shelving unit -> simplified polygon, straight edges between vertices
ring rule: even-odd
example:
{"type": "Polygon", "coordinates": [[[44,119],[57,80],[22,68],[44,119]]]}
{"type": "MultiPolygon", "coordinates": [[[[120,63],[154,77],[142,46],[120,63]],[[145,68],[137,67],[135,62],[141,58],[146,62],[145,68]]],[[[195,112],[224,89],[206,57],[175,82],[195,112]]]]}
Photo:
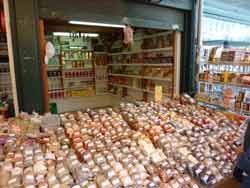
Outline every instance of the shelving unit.
{"type": "MultiPolygon", "coordinates": [[[[250,78],[249,69],[250,71],[250,61],[246,60],[224,61],[226,60],[216,59],[210,62],[208,57],[206,57],[198,63],[199,67],[199,73],[197,77],[198,87],[197,99],[201,102],[214,106],[215,108],[219,106],[227,111],[238,113],[245,115],[250,115],[250,101],[248,100],[248,96],[250,92],[250,84],[245,81],[246,78],[250,78]]],[[[229,49],[228,51],[224,52],[224,57],[228,54],[233,54],[229,49]]],[[[246,51],[244,57],[245,59],[249,52],[246,51]]],[[[230,58],[234,58],[231,55],[230,58]]]]}
{"type": "Polygon", "coordinates": [[[198,63],[202,64],[215,65],[226,65],[241,66],[250,66],[250,62],[247,61],[243,62],[245,61],[237,62],[223,61],[214,61],[202,62],[202,61],[198,63]]]}
{"type": "Polygon", "coordinates": [[[215,84],[224,85],[237,87],[244,88],[250,88],[250,85],[245,84],[231,83],[227,82],[229,83],[224,82],[209,80],[199,80],[199,82],[202,82],[210,84],[215,84]]]}
{"type": "Polygon", "coordinates": [[[167,78],[163,78],[157,77],[159,78],[155,77],[143,76],[134,75],[124,74],[111,74],[113,73],[107,75],[111,76],[120,77],[133,78],[142,79],[151,80],[166,81],[171,82],[172,80],[167,78]]]}
{"type": "Polygon", "coordinates": [[[174,65],[169,63],[163,64],[146,64],[142,63],[140,64],[110,64],[107,66],[144,66],[159,67],[165,67],[172,66],[174,65]]]}
{"type": "Polygon", "coordinates": [[[86,96],[90,96],[95,95],[95,82],[93,61],[92,54],[94,53],[90,50],[74,49],[65,49],[65,45],[61,45],[59,48],[59,54],[54,58],[59,58],[59,64],[51,64],[47,65],[49,86],[49,92],[50,100],[53,101],[54,99],[59,100],[72,97],[86,96]],[[51,71],[52,76],[48,74],[51,71]],[[52,75],[55,74],[55,76],[52,75]]]}
{"type": "Polygon", "coordinates": [[[175,49],[176,36],[174,32],[160,32],[162,33],[157,33],[150,36],[149,35],[136,38],[135,41],[139,42],[144,42],[145,38],[150,40],[146,42],[155,41],[161,41],[161,47],[158,48],[159,44],[153,45],[151,49],[137,49],[129,51],[123,52],[113,53],[109,53],[110,59],[108,66],[109,72],[108,74],[109,78],[109,91],[113,94],[117,95],[123,98],[135,98],[135,100],[143,100],[145,101],[152,100],[152,95],[154,95],[156,86],[161,86],[163,91],[162,96],[167,97],[174,97],[176,89],[178,89],[179,80],[177,79],[176,75],[178,67],[174,66],[178,63],[178,59],[176,59],[177,54],[175,49]]]}
{"type": "Polygon", "coordinates": [[[145,53],[160,52],[169,52],[169,56],[172,56],[172,52],[173,48],[171,47],[165,47],[167,48],[163,48],[149,49],[139,50],[126,52],[112,53],[111,53],[108,55],[114,56],[125,55],[138,54],[145,53]]]}
{"type": "Polygon", "coordinates": [[[96,95],[100,95],[107,94],[108,92],[108,53],[104,52],[94,52],[94,61],[95,79],[96,95]]]}
{"type": "Polygon", "coordinates": [[[7,63],[1,63],[0,61],[0,100],[2,97],[6,97],[11,99],[12,97],[12,93],[11,80],[10,75],[9,64],[7,63]]]}
{"type": "MultiPolygon", "coordinates": [[[[154,94],[155,94],[155,91],[152,91],[144,89],[134,87],[126,85],[116,84],[109,83],[109,85],[118,87],[130,89],[138,91],[143,92],[154,94]]],[[[171,95],[166,94],[162,94],[165,96],[170,97],[171,95]]]]}

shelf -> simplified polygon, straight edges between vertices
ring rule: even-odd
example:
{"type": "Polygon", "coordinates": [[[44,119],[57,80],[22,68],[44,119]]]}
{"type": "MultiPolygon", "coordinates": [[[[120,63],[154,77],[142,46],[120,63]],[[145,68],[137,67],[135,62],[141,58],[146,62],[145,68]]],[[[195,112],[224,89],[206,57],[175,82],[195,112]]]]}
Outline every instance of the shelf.
{"type": "Polygon", "coordinates": [[[0,66],[3,65],[5,66],[8,65],[10,64],[8,62],[4,62],[0,61],[0,66]]]}
{"type": "Polygon", "coordinates": [[[247,118],[250,116],[250,113],[249,112],[239,111],[234,109],[230,109],[225,107],[222,105],[217,104],[213,103],[200,100],[199,99],[198,103],[201,107],[202,106],[210,108],[217,110],[224,111],[224,112],[228,112],[236,114],[243,116],[247,118]]]}
{"type": "MultiPolygon", "coordinates": [[[[225,40],[211,40],[209,41],[203,41],[203,45],[206,46],[213,46],[224,45],[225,40]]],[[[228,41],[229,45],[235,47],[237,47],[250,46],[250,42],[238,41],[228,41]]]]}
{"type": "Polygon", "coordinates": [[[158,52],[168,51],[172,51],[174,49],[171,47],[167,47],[165,48],[149,49],[140,50],[136,51],[126,52],[112,53],[108,54],[112,56],[123,55],[127,55],[132,54],[143,53],[158,52]]]}
{"type": "Polygon", "coordinates": [[[203,80],[199,80],[199,82],[203,82],[211,84],[227,85],[232,86],[239,87],[250,88],[250,85],[242,84],[232,83],[228,83],[217,81],[211,81],[203,80]]]}
{"type": "Polygon", "coordinates": [[[62,59],[62,61],[90,61],[92,60],[86,59],[62,59]]]}
{"type": "Polygon", "coordinates": [[[108,55],[108,53],[106,52],[93,52],[95,56],[96,55],[108,55]]]}
{"type": "Polygon", "coordinates": [[[168,78],[169,79],[164,78],[154,77],[145,76],[133,75],[119,74],[107,74],[110,76],[124,77],[131,78],[145,79],[150,80],[166,81],[170,81],[168,82],[172,81],[172,80],[168,78]]]}
{"type": "Polygon", "coordinates": [[[88,68],[81,67],[77,68],[63,68],[63,71],[67,71],[76,70],[92,70],[94,68],[88,68]]]}
{"type": "Polygon", "coordinates": [[[134,41],[146,39],[160,36],[164,35],[168,35],[173,33],[171,31],[167,31],[165,32],[157,33],[155,34],[147,35],[140,37],[136,37],[135,36],[134,41]]]}
{"type": "MultiPolygon", "coordinates": [[[[145,89],[138,88],[126,85],[119,84],[115,84],[109,83],[109,85],[117,87],[120,87],[134,90],[142,92],[151,93],[152,94],[156,94],[154,93],[156,92],[145,89]]],[[[163,94],[163,96],[171,96],[171,94],[163,94]]]]}
{"type": "Polygon", "coordinates": [[[96,78],[95,82],[108,82],[110,80],[97,80],[96,78]]]}
{"type": "Polygon", "coordinates": [[[214,103],[201,100],[198,100],[198,104],[202,106],[208,107],[213,109],[218,110],[226,111],[229,110],[222,105],[216,104],[214,103]]]}
{"type": "Polygon", "coordinates": [[[108,67],[108,65],[95,65],[95,69],[104,69],[108,67]]]}
{"type": "Polygon", "coordinates": [[[235,61],[237,62],[225,61],[210,61],[206,62],[200,62],[200,64],[204,64],[215,65],[227,65],[242,66],[250,66],[250,62],[246,62],[242,61],[243,62],[239,62],[235,61]]]}
{"type": "Polygon", "coordinates": [[[59,64],[47,64],[47,67],[61,67],[61,65],[59,64]]]}
{"type": "Polygon", "coordinates": [[[64,80],[71,80],[75,82],[78,81],[93,81],[94,79],[94,77],[88,78],[83,78],[79,77],[75,78],[67,78],[63,77],[64,80]]]}
{"type": "Polygon", "coordinates": [[[59,88],[57,89],[50,89],[47,91],[51,92],[56,91],[64,90],[64,88],[59,88]]]}
{"type": "Polygon", "coordinates": [[[61,66],[62,65],[47,65],[47,71],[60,70],[61,66]]]}
{"type": "MultiPolygon", "coordinates": [[[[76,51],[89,52],[94,52],[92,50],[82,49],[62,49],[61,52],[62,52],[74,51],[72,52],[76,51]]],[[[69,46],[68,43],[67,45],[69,46]]],[[[79,46],[74,46],[77,47],[79,46]]],[[[80,45],[79,47],[81,47],[80,45]]]]}
{"type": "Polygon", "coordinates": [[[172,66],[174,65],[170,63],[162,64],[146,64],[140,63],[142,64],[110,64],[107,66],[154,66],[158,67],[162,66],[166,67],[167,66],[172,66]]]}
{"type": "Polygon", "coordinates": [[[92,86],[92,87],[95,85],[91,85],[91,86],[85,86],[79,87],[81,86],[75,87],[66,87],[63,89],[68,90],[82,90],[90,88],[92,86]]]}

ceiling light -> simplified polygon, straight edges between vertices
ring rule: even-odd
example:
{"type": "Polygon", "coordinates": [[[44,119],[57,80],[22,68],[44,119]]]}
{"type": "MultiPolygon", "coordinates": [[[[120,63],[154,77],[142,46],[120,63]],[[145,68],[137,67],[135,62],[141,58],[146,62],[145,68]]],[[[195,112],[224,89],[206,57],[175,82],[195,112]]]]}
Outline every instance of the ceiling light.
{"type": "Polygon", "coordinates": [[[82,36],[87,37],[98,37],[100,35],[96,33],[81,33],[82,36]]]}
{"type": "Polygon", "coordinates": [[[93,26],[108,27],[121,28],[125,28],[125,25],[112,24],[100,23],[93,22],[77,21],[69,21],[70,24],[80,25],[93,26]]]}
{"type": "Polygon", "coordinates": [[[70,36],[70,33],[66,32],[53,32],[53,35],[56,36],[70,36]]]}
{"type": "MultiPolygon", "coordinates": [[[[76,34],[76,36],[79,36],[79,33],[75,33],[63,32],[53,32],[53,35],[56,36],[62,36],[69,37],[73,35],[71,34],[76,34]]],[[[100,35],[97,33],[80,33],[81,35],[81,37],[97,37],[100,35]]]]}

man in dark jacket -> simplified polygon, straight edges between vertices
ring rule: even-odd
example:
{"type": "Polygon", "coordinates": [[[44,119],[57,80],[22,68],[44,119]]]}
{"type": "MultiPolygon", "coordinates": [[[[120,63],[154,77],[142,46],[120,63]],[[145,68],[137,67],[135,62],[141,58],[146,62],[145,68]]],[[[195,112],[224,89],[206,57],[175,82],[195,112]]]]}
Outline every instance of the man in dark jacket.
{"type": "Polygon", "coordinates": [[[236,167],[234,171],[234,175],[237,180],[241,182],[241,187],[239,188],[250,188],[250,120],[247,120],[247,129],[244,137],[244,141],[243,148],[244,152],[239,156],[236,167]]]}

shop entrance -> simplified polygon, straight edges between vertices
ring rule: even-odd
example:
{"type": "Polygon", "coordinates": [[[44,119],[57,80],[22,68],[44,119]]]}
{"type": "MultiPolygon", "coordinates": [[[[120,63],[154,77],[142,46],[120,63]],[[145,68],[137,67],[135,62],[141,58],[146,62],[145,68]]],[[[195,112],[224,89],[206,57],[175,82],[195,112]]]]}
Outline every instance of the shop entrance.
{"type": "Polygon", "coordinates": [[[179,78],[180,36],[179,32],[157,29],[133,27],[133,42],[130,44],[124,44],[124,34],[123,30],[126,25],[117,25],[88,22],[69,22],[57,20],[45,20],[41,22],[41,31],[45,31],[41,34],[41,42],[44,53],[43,57],[45,64],[43,68],[45,95],[47,99],[47,106],[53,112],[57,113],[89,108],[95,108],[109,106],[115,106],[124,101],[144,101],[161,100],[174,97],[179,94],[179,78]],[[55,52],[51,58],[50,55],[51,50],[55,52]]]}

